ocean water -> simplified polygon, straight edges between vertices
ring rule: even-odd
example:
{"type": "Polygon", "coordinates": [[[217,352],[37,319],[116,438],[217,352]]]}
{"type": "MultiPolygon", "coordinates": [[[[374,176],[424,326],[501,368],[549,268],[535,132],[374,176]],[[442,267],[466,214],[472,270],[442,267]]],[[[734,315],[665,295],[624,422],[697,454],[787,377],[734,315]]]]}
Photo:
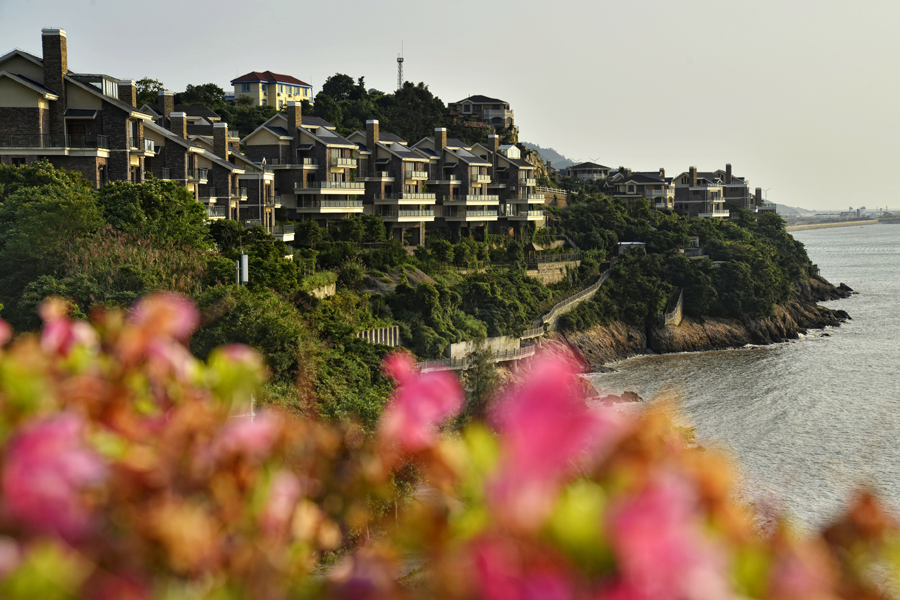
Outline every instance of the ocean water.
{"type": "Polygon", "coordinates": [[[837,328],[814,331],[802,339],[772,346],[708,352],[638,357],[615,364],[616,373],[589,375],[595,387],[615,393],[631,389],[651,403],[666,395],[678,398],[679,418],[696,427],[699,443],[731,453],[742,475],[742,496],[749,501],[787,513],[801,529],[823,526],[839,512],[854,489],[862,485],[870,486],[900,515],[900,302],[900,225],[870,225],[794,232],[823,276],[835,285],[844,282],[859,293],[849,298],[823,304],[848,311],[853,320],[837,328]]]}

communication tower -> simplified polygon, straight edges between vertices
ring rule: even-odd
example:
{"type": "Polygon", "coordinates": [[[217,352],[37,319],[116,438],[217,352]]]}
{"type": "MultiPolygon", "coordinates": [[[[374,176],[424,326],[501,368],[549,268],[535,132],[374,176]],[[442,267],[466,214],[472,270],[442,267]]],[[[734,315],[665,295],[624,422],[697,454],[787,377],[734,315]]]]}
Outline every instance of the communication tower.
{"type": "Polygon", "coordinates": [[[402,50],[402,48],[400,53],[397,58],[398,69],[397,88],[398,90],[402,89],[404,79],[403,78],[403,64],[404,60],[402,50]]]}

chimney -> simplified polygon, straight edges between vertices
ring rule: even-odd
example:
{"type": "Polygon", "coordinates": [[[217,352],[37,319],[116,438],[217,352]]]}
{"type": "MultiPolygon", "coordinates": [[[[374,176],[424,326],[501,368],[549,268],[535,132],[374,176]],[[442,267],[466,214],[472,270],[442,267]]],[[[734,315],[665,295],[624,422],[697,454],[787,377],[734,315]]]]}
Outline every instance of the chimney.
{"type": "Polygon", "coordinates": [[[61,135],[65,134],[65,124],[64,115],[67,107],[66,90],[64,78],[68,71],[67,62],[67,43],[66,34],[63,29],[42,29],[42,43],[44,74],[44,85],[58,95],[58,101],[49,103],[49,133],[61,135]]]}
{"type": "Polygon", "coordinates": [[[756,205],[759,206],[763,206],[764,203],[762,193],[762,188],[757,187],[759,188],[756,188],[756,205]]]}
{"type": "Polygon", "coordinates": [[[499,147],[500,145],[499,140],[499,136],[495,134],[488,135],[488,147],[495,153],[499,152],[499,147]]]}
{"type": "Polygon", "coordinates": [[[446,128],[436,128],[435,131],[434,142],[435,140],[435,146],[434,151],[440,155],[447,146],[447,132],[446,128]]]}
{"type": "Polygon", "coordinates": [[[174,110],[174,93],[168,90],[161,90],[158,94],[158,104],[161,110],[161,114],[163,118],[162,125],[165,126],[166,120],[174,110]]]}
{"type": "Polygon", "coordinates": [[[170,131],[176,135],[184,139],[187,139],[187,134],[186,130],[187,124],[187,115],[183,112],[172,112],[169,114],[170,124],[170,131]]]}
{"type": "Polygon", "coordinates": [[[377,120],[366,120],[366,145],[370,151],[374,152],[376,144],[378,143],[380,138],[379,121],[377,120]]]}
{"type": "Polygon", "coordinates": [[[131,105],[132,107],[136,107],[136,89],[134,80],[120,80],[118,84],[118,96],[120,100],[131,105]]]}
{"type": "Polygon", "coordinates": [[[731,164],[726,164],[726,168],[725,183],[729,184],[733,183],[732,176],[732,168],[731,164]]]}
{"type": "Polygon", "coordinates": [[[625,171],[625,176],[627,177],[631,177],[632,173],[631,169],[630,168],[626,168],[625,171]]]}
{"type": "Polygon", "coordinates": [[[220,158],[227,161],[228,159],[228,127],[227,123],[217,122],[213,124],[213,153],[220,158]]]}
{"type": "Polygon", "coordinates": [[[690,176],[690,187],[697,187],[697,169],[695,166],[691,166],[689,170],[690,176]]]}
{"type": "Polygon", "coordinates": [[[297,132],[297,128],[302,125],[302,102],[288,102],[284,110],[287,118],[287,130],[292,139],[290,143],[290,164],[295,164],[297,157],[297,150],[299,134],[297,132]]]}
{"type": "Polygon", "coordinates": [[[659,171],[659,177],[661,178],[665,178],[665,170],[664,168],[660,168],[659,171]]]}

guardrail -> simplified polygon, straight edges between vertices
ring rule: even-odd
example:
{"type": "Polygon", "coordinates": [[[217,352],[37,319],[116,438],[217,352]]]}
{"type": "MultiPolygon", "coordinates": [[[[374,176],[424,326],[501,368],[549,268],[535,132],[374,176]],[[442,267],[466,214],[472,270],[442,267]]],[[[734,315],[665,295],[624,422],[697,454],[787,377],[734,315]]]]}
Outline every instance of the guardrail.
{"type": "MultiPolygon", "coordinates": [[[[459,359],[439,359],[420,361],[417,365],[420,372],[424,372],[442,370],[466,370],[469,365],[468,357],[459,359]]],[[[519,360],[533,356],[536,352],[536,346],[533,345],[513,350],[496,351],[492,353],[492,362],[503,362],[515,360],[519,360]]]]}
{"type": "Polygon", "coordinates": [[[434,217],[436,213],[432,210],[400,210],[394,211],[376,213],[376,216],[383,217],[392,218],[415,217],[434,217]]]}
{"type": "Polygon", "coordinates": [[[538,192],[551,193],[555,194],[559,196],[566,196],[568,192],[566,190],[554,188],[544,187],[536,187],[534,190],[538,192]]]}
{"type": "Polygon", "coordinates": [[[526,262],[533,264],[556,262],[569,262],[581,260],[583,254],[579,253],[562,253],[564,254],[544,255],[536,255],[530,258],[528,258],[526,262]]]}
{"type": "Polygon", "coordinates": [[[522,339],[528,339],[543,336],[545,332],[543,326],[542,326],[529,329],[522,333],[520,337],[522,339]]]}
{"type": "Polygon", "coordinates": [[[554,328],[557,319],[579,303],[590,298],[595,294],[610,275],[610,269],[601,274],[596,282],[590,286],[573,295],[568,297],[552,307],[549,312],[544,315],[538,320],[531,324],[535,327],[544,324],[549,324],[550,329],[554,328]]]}
{"type": "Polygon", "coordinates": [[[428,172],[422,171],[411,170],[403,172],[406,179],[428,179],[428,172]]]}
{"type": "Polygon", "coordinates": [[[357,163],[357,159],[349,158],[335,157],[330,158],[330,166],[345,166],[356,167],[357,163]]]}
{"type": "Polygon", "coordinates": [[[660,315],[660,323],[666,326],[677,326],[681,324],[683,317],[683,288],[678,289],[678,299],[674,306],[670,308],[667,306],[666,312],[660,315]]]}

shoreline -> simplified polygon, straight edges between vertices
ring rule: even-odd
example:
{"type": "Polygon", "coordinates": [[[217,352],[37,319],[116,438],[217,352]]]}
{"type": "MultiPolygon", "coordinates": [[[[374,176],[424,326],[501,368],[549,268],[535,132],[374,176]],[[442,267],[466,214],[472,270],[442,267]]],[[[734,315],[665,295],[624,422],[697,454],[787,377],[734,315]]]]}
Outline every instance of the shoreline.
{"type": "Polygon", "coordinates": [[[789,226],[785,228],[787,232],[827,228],[846,227],[860,225],[872,225],[880,223],[878,219],[872,220],[843,222],[823,223],[789,226]]]}

